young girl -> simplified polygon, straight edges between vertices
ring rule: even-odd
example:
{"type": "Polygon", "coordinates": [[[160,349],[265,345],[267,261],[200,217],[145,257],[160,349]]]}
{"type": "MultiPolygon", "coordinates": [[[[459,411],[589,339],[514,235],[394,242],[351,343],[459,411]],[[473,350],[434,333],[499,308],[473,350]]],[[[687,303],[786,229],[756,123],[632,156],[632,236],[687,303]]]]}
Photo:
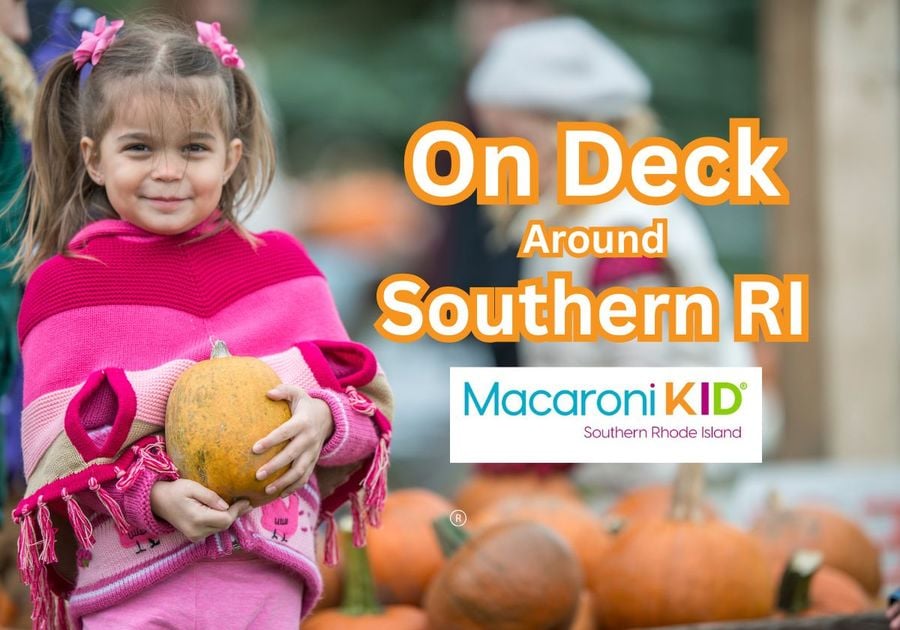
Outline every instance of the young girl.
{"type": "Polygon", "coordinates": [[[275,231],[252,236],[238,222],[264,196],[273,168],[272,141],[260,104],[238,53],[214,24],[197,23],[195,33],[170,24],[139,25],[100,18],[73,54],[59,59],[50,70],[38,98],[28,221],[18,258],[20,276],[27,280],[18,329],[25,364],[23,447],[28,490],[13,516],[20,525],[19,568],[32,593],[36,628],[73,623],[88,628],[294,628],[315,604],[322,586],[314,555],[314,534],[320,522],[328,523],[327,557],[334,559],[334,511],[349,499],[354,517],[355,544],[363,545],[366,522],[377,525],[384,498],[391,411],[390,389],[369,350],[348,340],[323,277],[296,239],[275,231]],[[230,505],[198,483],[181,478],[166,454],[163,436],[167,396],[175,380],[189,366],[208,357],[214,339],[226,340],[232,355],[257,356],[273,367],[284,383],[267,395],[290,402],[293,417],[253,446],[258,454],[283,441],[286,446],[257,472],[275,501],[252,510],[245,500],[230,505]],[[278,479],[269,473],[289,465],[278,479]]]}

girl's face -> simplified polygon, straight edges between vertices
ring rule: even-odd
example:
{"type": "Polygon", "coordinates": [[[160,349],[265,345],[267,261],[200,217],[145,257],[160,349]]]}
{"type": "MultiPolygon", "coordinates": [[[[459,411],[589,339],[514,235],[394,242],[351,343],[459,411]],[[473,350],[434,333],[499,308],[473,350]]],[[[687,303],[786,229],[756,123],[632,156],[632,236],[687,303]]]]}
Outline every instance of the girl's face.
{"type": "Polygon", "coordinates": [[[242,153],[242,142],[237,139],[227,140],[218,122],[207,121],[179,124],[183,117],[179,112],[170,112],[171,116],[161,116],[169,123],[164,130],[141,108],[121,107],[114,122],[98,143],[86,136],[81,139],[81,151],[89,175],[95,183],[104,187],[109,202],[120,218],[151,233],[169,235],[186,232],[206,220],[218,207],[223,187],[236,168],[242,153]]]}
{"type": "Polygon", "coordinates": [[[0,0],[0,33],[2,33],[17,43],[24,44],[28,42],[31,35],[25,0],[0,0]]]}

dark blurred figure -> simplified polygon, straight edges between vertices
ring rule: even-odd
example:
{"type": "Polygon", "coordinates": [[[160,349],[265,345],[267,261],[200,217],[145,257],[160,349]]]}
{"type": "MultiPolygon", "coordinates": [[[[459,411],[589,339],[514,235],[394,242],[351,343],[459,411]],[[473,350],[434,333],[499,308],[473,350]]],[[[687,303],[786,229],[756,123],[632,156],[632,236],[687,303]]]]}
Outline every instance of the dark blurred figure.
{"type": "MultiPolygon", "coordinates": [[[[461,203],[443,208],[441,213],[444,221],[444,240],[427,279],[432,286],[452,285],[465,290],[475,286],[515,286],[519,277],[519,266],[515,247],[497,248],[489,247],[486,239],[492,227],[474,195],[461,203]]],[[[469,128],[476,136],[480,135],[465,93],[468,76],[497,34],[507,28],[555,14],[553,3],[546,0],[460,0],[456,6],[455,23],[465,65],[465,72],[455,93],[448,118],[469,128]]],[[[519,365],[515,343],[494,343],[490,345],[496,365],[503,367],[519,365]]],[[[450,165],[449,155],[443,152],[438,154],[437,172],[442,175],[449,173],[450,165]]]]}

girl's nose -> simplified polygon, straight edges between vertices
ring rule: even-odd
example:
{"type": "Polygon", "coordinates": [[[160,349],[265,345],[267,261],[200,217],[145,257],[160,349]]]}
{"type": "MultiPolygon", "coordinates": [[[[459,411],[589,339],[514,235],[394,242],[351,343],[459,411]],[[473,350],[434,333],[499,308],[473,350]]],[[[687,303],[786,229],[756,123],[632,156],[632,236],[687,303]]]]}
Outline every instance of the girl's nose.
{"type": "Polygon", "coordinates": [[[170,156],[163,156],[154,161],[150,176],[155,180],[160,181],[176,181],[182,178],[185,165],[182,159],[170,156]]]}

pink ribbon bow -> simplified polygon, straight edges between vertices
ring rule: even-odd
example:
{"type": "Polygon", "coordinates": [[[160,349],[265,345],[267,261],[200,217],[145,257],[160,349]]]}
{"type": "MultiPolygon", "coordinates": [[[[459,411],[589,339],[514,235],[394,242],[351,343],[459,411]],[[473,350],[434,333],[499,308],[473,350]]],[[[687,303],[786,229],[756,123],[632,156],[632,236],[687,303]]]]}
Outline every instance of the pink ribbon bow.
{"type": "Polygon", "coordinates": [[[107,19],[104,15],[96,20],[93,32],[83,31],[81,37],[81,42],[72,55],[76,70],[80,70],[88,61],[93,65],[97,65],[106,49],[114,42],[117,33],[124,24],[124,20],[114,20],[107,25],[107,19]]]}
{"type": "Polygon", "coordinates": [[[245,65],[243,60],[239,55],[235,46],[228,42],[227,38],[221,34],[221,27],[219,22],[207,23],[201,21],[197,21],[196,26],[198,34],[198,42],[210,48],[219,59],[224,66],[243,69],[245,65]]]}

